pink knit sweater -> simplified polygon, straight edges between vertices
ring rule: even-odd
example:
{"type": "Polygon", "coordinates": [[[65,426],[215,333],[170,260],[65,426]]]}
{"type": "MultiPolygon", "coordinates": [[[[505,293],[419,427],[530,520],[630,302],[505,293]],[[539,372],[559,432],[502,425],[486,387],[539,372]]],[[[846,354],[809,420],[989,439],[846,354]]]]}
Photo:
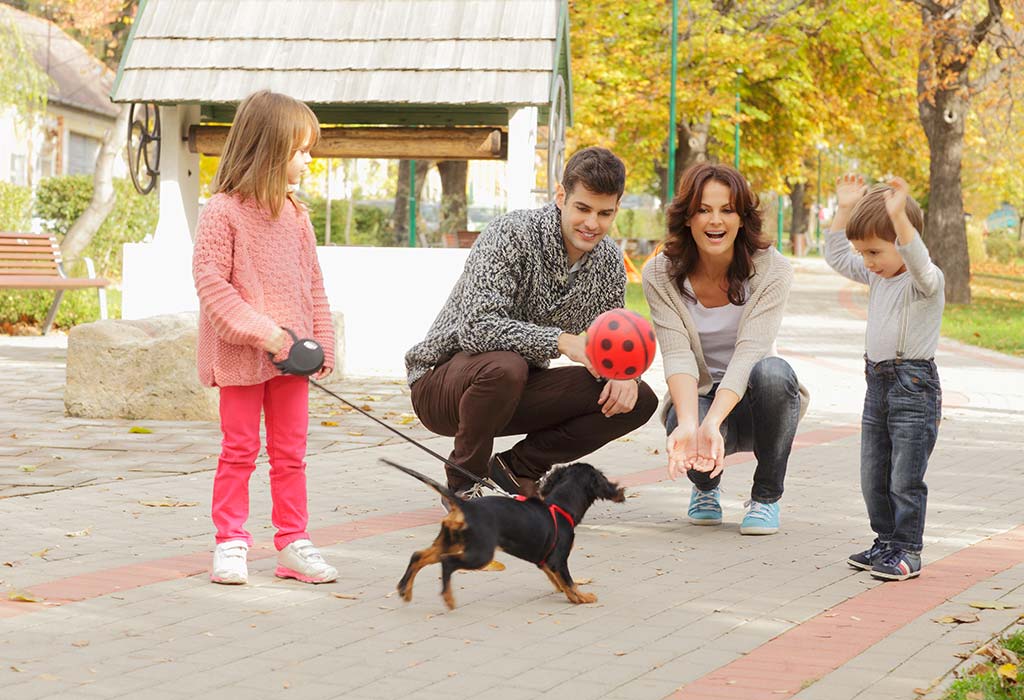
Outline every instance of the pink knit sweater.
{"type": "Polygon", "coordinates": [[[254,385],[280,374],[261,347],[279,326],[290,328],[300,338],[312,337],[324,347],[326,368],[334,368],[334,331],[320,267],[316,255],[316,241],[308,216],[288,201],[276,221],[252,199],[243,201],[239,196],[220,193],[213,196],[205,206],[199,221],[194,249],[193,272],[200,308],[197,354],[199,378],[207,386],[254,385]]]}

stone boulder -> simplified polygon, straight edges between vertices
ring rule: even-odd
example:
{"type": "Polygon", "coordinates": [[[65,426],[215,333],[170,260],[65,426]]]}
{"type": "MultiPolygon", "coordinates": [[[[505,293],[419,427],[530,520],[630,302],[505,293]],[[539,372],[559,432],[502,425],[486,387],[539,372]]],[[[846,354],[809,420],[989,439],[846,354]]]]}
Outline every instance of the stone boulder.
{"type": "MultiPolygon", "coordinates": [[[[202,386],[199,382],[196,367],[197,313],[184,313],[158,316],[137,320],[105,320],[73,327],[68,338],[65,408],[68,415],[77,417],[161,420],[218,420],[219,390],[202,386]]],[[[334,314],[337,366],[334,373],[340,376],[344,362],[344,327],[342,314],[334,314]]]]}

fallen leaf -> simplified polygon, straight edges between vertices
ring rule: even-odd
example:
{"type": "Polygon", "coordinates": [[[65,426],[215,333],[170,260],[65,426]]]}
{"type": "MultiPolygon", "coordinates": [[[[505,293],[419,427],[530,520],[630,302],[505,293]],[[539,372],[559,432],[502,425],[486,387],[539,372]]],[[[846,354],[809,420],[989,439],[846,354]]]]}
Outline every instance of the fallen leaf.
{"type": "Polygon", "coordinates": [[[1016,665],[1011,663],[1007,663],[999,666],[997,672],[999,677],[1013,683],[1016,683],[1018,669],[1016,665]]]}
{"type": "Polygon", "coordinates": [[[1018,607],[1015,605],[1002,603],[991,601],[975,601],[968,604],[970,607],[978,609],[990,609],[994,610],[1011,609],[1018,607]]]}
{"type": "Polygon", "coordinates": [[[65,537],[73,538],[89,536],[91,528],[86,528],[78,531],[69,532],[65,533],[65,537]]]}
{"type": "MultiPolygon", "coordinates": [[[[614,652],[615,657],[616,656],[624,656],[628,654],[628,652],[624,651],[618,651],[614,652]]],[[[736,681],[730,681],[727,683],[732,684],[736,683],[734,682],[736,681]]]]}
{"type": "Polygon", "coordinates": [[[76,640],[71,643],[72,646],[79,648],[83,648],[89,646],[90,642],[89,640],[76,640]]]}
{"type": "Polygon", "coordinates": [[[856,621],[861,621],[861,618],[856,616],[851,615],[850,618],[851,620],[856,621]]]}
{"type": "Polygon", "coordinates": [[[402,413],[399,417],[397,423],[404,425],[411,424],[417,420],[416,414],[402,413]]]}
{"type": "Polygon", "coordinates": [[[18,467],[21,472],[30,473],[35,471],[38,467],[38,465],[22,465],[18,467]]]}
{"type": "Polygon", "coordinates": [[[996,664],[1007,664],[1020,665],[1020,660],[1017,654],[1013,651],[997,645],[985,645],[976,651],[977,654],[986,656],[992,659],[996,664]]]}
{"type": "Polygon", "coordinates": [[[584,578],[580,579],[576,579],[575,582],[578,585],[586,585],[591,584],[593,580],[590,578],[584,578]]]}
{"type": "Polygon", "coordinates": [[[976,614],[960,614],[958,615],[949,615],[934,619],[935,622],[942,624],[961,624],[977,622],[980,620],[976,614]]]}
{"type": "Polygon", "coordinates": [[[339,423],[335,421],[323,420],[322,422],[321,420],[321,425],[327,427],[338,427],[339,423]]]}
{"type": "Polygon", "coordinates": [[[37,552],[32,553],[31,556],[39,558],[45,558],[45,555],[49,552],[51,548],[45,548],[37,552]]]}
{"type": "Polygon", "coordinates": [[[290,682],[288,681],[284,681],[282,686],[284,690],[285,689],[289,689],[290,687],[290,682]]]}
{"type": "Polygon", "coordinates": [[[924,696],[922,695],[926,695],[929,692],[928,689],[924,688],[914,688],[913,691],[914,694],[924,696]]]}
{"type": "Polygon", "coordinates": [[[351,436],[356,437],[364,436],[364,433],[359,431],[347,431],[347,435],[351,436]]]}
{"type": "Polygon", "coordinates": [[[198,505],[198,502],[187,502],[163,500],[161,501],[139,501],[140,505],[151,507],[190,507],[198,505]]]}
{"type": "Polygon", "coordinates": [[[970,652],[958,652],[953,654],[956,658],[959,658],[963,660],[969,659],[972,655],[970,652]]]}
{"type": "Polygon", "coordinates": [[[44,599],[28,592],[13,590],[7,595],[9,600],[17,602],[25,602],[34,603],[43,602],[44,599]]]}
{"type": "Polygon", "coordinates": [[[336,598],[341,599],[358,600],[358,596],[349,594],[337,593],[331,593],[336,598]]]}
{"type": "Polygon", "coordinates": [[[24,670],[16,666],[12,665],[9,667],[11,671],[21,673],[25,672],[24,671],[24,670]]]}
{"type": "Polygon", "coordinates": [[[14,567],[14,562],[10,561],[4,561],[3,564],[3,566],[10,567],[14,567]]]}
{"type": "Polygon", "coordinates": [[[480,569],[483,571],[502,571],[506,569],[505,565],[500,562],[496,560],[493,560],[489,563],[480,569]]]}
{"type": "Polygon", "coordinates": [[[151,429],[139,426],[132,426],[128,432],[132,434],[150,434],[153,432],[151,429]]]}

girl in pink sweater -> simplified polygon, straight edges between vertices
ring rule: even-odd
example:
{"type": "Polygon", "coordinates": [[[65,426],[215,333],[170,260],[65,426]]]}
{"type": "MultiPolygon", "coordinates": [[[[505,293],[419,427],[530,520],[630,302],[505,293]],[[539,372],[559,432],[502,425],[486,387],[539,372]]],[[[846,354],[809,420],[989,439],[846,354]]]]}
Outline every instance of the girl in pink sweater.
{"type": "Polygon", "coordinates": [[[277,576],[312,583],[332,582],[338,575],[313,545],[306,530],[308,521],[305,458],[308,419],[308,382],[305,377],[280,374],[267,353],[285,357],[292,340],[283,328],[292,329],[299,338],[315,338],[324,348],[325,364],[316,377],[325,377],[334,367],[334,333],[309,216],[291,193],[311,159],[309,153],[320,137],[318,120],[307,105],[283,95],[262,91],[249,96],[239,105],[212,188],[215,193],[204,208],[197,229],[192,270],[200,303],[199,333],[197,347],[199,376],[204,385],[219,387],[222,449],[213,486],[212,517],[217,533],[211,581],[236,585],[247,582],[247,552],[254,539],[245,527],[249,509],[248,485],[260,447],[260,416],[265,415],[275,546],[278,552],[277,576]]]}

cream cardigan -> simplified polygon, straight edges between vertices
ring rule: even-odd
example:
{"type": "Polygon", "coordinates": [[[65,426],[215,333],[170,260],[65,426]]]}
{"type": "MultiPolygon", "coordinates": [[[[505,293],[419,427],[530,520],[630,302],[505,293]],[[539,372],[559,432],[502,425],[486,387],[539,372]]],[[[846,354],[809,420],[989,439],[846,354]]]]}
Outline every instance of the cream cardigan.
{"type": "MultiPolygon", "coordinates": [[[[775,343],[793,278],[792,266],[786,258],[773,248],[757,251],[753,256],[753,274],[749,281],[749,295],[739,322],[735,351],[719,387],[729,389],[742,398],[746,391],[750,374],[755,364],[765,357],[776,354],[775,343]]],[[[661,350],[666,378],[678,374],[686,374],[698,380],[698,394],[707,395],[712,387],[712,380],[705,362],[696,326],[679,289],[670,274],[670,262],[663,252],[648,262],[643,268],[643,287],[661,350]]],[[[807,389],[801,385],[801,418],[805,412],[809,401],[807,389]]],[[[670,396],[666,395],[666,402],[661,411],[663,421],[671,402],[670,396]]]]}

